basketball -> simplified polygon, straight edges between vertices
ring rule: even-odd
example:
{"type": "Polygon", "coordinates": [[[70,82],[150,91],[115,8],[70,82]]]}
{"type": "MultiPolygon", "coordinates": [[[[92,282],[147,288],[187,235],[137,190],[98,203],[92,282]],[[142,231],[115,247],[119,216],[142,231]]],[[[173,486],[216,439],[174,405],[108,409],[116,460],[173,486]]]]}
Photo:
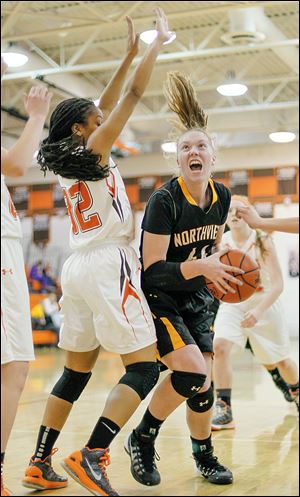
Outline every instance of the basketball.
{"type": "Polygon", "coordinates": [[[243,282],[243,285],[241,286],[228,282],[231,287],[237,292],[235,293],[223,293],[217,289],[213,283],[209,281],[207,283],[207,287],[215,298],[224,302],[231,303],[238,303],[247,300],[256,290],[259,284],[260,276],[259,266],[255,260],[248,254],[238,249],[232,249],[219,258],[223,264],[237,267],[245,271],[245,273],[241,275],[230,273],[238,279],[243,282]]]}

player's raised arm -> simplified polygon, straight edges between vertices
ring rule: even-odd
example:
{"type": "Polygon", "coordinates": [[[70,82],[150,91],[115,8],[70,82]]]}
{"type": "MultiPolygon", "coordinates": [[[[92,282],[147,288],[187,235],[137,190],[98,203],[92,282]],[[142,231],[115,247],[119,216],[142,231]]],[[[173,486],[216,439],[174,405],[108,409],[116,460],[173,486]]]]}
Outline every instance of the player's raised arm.
{"type": "Polygon", "coordinates": [[[126,16],[126,19],[128,28],[127,49],[124,57],[119,66],[106,87],[100,97],[98,106],[101,110],[103,114],[103,119],[105,120],[117,104],[121,93],[126,76],[133,60],[138,53],[139,45],[139,34],[135,33],[134,25],[131,17],[126,16]]]}
{"type": "Polygon", "coordinates": [[[24,96],[24,105],[29,117],[21,136],[10,150],[1,150],[1,171],[4,175],[11,176],[21,176],[25,174],[27,170],[32,164],[33,157],[34,153],[38,148],[42,135],[44,125],[49,109],[50,102],[53,94],[49,93],[47,88],[34,86],[30,89],[29,94],[24,96]]]}
{"type": "Polygon", "coordinates": [[[279,218],[262,218],[257,212],[253,206],[243,206],[238,208],[237,213],[242,219],[244,219],[251,228],[258,228],[267,231],[278,231],[290,233],[299,233],[299,217],[279,218]]]}
{"type": "Polygon", "coordinates": [[[156,59],[164,43],[169,38],[167,18],[161,8],[155,8],[156,18],[156,28],[158,32],[157,38],[153,42],[148,48],[142,59],[136,69],[128,89],[117,107],[115,107],[109,117],[90,137],[86,146],[95,153],[101,155],[101,165],[106,165],[109,157],[112,145],[123,129],[134,109],[143,94],[151,76],[156,59]]]}

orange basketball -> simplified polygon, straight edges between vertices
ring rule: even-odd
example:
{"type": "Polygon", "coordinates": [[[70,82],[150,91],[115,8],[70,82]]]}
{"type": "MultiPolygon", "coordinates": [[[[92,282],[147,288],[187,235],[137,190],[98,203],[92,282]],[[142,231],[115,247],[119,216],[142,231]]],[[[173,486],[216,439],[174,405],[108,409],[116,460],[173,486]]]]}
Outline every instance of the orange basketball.
{"type": "Polygon", "coordinates": [[[221,262],[224,264],[237,267],[245,271],[241,276],[234,273],[230,273],[238,279],[242,281],[244,285],[239,286],[231,282],[227,282],[237,293],[223,293],[218,290],[213,283],[207,280],[207,286],[214,297],[228,303],[236,303],[241,302],[249,298],[256,290],[259,284],[260,276],[259,265],[249,254],[237,249],[230,250],[220,258],[221,262]]]}

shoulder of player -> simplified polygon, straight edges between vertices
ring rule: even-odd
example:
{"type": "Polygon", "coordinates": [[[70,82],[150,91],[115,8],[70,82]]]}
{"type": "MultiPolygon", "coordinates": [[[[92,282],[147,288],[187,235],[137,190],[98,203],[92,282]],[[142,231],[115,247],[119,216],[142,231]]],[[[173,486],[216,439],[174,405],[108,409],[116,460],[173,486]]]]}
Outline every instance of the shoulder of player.
{"type": "Polygon", "coordinates": [[[174,186],[174,180],[172,179],[167,182],[155,190],[151,195],[149,199],[149,201],[154,199],[157,200],[161,199],[162,201],[166,201],[172,203],[172,198],[174,201],[174,195],[175,191],[174,186]]]}
{"type": "Polygon", "coordinates": [[[230,198],[231,194],[229,189],[222,183],[220,183],[212,179],[213,185],[219,197],[223,197],[226,196],[226,198],[230,198]]]}

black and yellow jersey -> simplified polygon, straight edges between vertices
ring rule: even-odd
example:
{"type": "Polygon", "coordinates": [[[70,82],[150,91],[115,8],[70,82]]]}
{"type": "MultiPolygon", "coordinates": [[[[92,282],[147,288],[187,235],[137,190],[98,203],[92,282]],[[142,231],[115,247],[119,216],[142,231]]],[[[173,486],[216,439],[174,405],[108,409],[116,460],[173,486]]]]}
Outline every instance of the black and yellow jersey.
{"type": "Polygon", "coordinates": [[[169,181],[153,193],[148,202],[142,224],[142,241],[144,230],[151,233],[171,236],[166,260],[170,262],[182,262],[188,260],[203,258],[211,254],[211,250],[221,226],[226,222],[231,198],[230,191],[222,184],[209,179],[208,187],[211,191],[210,202],[205,209],[200,208],[189,192],[182,177],[177,177],[169,181]]]}

